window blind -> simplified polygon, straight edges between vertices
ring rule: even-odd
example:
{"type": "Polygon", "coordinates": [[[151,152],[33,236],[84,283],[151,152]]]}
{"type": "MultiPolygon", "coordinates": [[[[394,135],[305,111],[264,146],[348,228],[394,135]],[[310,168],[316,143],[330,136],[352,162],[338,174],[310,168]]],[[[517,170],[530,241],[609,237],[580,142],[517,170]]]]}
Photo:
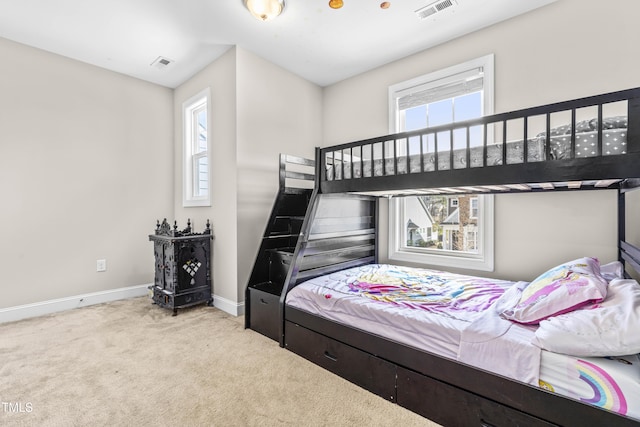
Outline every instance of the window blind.
{"type": "Polygon", "coordinates": [[[432,103],[458,96],[474,93],[483,89],[483,68],[481,67],[470,70],[427,83],[411,88],[406,89],[398,93],[397,101],[399,110],[404,110],[418,106],[432,103]]]}

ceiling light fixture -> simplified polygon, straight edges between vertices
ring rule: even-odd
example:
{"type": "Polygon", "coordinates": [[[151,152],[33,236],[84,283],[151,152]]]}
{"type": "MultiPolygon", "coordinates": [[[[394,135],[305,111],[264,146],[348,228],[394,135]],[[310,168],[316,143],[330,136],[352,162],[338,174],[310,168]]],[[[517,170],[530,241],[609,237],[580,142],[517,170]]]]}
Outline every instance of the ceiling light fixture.
{"type": "Polygon", "coordinates": [[[245,5],[252,15],[258,19],[262,21],[270,20],[276,17],[281,14],[284,8],[284,0],[244,0],[245,5]]]}
{"type": "Polygon", "coordinates": [[[384,9],[388,9],[390,7],[391,3],[387,1],[385,1],[380,4],[380,8],[384,9]]]}

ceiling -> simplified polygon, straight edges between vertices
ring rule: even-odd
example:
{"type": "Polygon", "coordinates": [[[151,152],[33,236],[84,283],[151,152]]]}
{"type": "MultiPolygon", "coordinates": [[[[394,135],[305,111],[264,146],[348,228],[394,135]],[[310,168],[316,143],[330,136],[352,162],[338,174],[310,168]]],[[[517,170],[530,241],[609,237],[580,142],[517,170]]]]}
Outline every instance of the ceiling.
{"type": "Polygon", "coordinates": [[[327,0],[287,0],[284,12],[275,20],[262,22],[250,15],[241,0],[0,0],[0,37],[8,39],[171,88],[178,86],[235,45],[252,52],[320,86],[326,86],[452,39],[556,1],[548,0],[456,0],[456,4],[423,20],[418,19],[414,11],[431,4],[434,0],[394,0],[386,11],[380,7],[381,0],[344,0],[344,7],[337,10],[329,9],[327,0]],[[159,56],[175,61],[162,69],[151,65],[159,56]]]}

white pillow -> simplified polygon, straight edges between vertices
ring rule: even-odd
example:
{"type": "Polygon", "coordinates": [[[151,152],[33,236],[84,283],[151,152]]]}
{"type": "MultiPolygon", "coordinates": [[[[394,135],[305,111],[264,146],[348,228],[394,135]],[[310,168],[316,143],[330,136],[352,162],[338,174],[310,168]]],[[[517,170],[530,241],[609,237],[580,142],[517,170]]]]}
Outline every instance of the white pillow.
{"type": "Polygon", "coordinates": [[[603,302],[590,305],[578,310],[552,317],[542,321],[535,333],[534,344],[549,351],[583,357],[592,356],[619,356],[640,353],[640,286],[637,281],[630,279],[613,279],[609,284],[606,298],[603,302]]]}
{"type": "Polygon", "coordinates": [[[607,264],[600,266],[600,272],[603,278],[604,278],[609,282],[614,279],[623,279],[624,269],[623,264],[619,261],[614,261],[607,264]]]}

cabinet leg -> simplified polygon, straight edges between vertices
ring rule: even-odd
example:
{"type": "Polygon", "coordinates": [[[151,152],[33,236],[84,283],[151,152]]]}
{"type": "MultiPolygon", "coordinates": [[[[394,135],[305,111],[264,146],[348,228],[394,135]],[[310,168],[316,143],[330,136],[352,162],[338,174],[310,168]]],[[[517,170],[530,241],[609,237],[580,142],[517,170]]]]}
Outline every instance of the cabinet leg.
{"type": "Polygon", "coordinates": [[[174,308],[172,313],[172,317],[177,316],[177,308],[174,308]]]}

